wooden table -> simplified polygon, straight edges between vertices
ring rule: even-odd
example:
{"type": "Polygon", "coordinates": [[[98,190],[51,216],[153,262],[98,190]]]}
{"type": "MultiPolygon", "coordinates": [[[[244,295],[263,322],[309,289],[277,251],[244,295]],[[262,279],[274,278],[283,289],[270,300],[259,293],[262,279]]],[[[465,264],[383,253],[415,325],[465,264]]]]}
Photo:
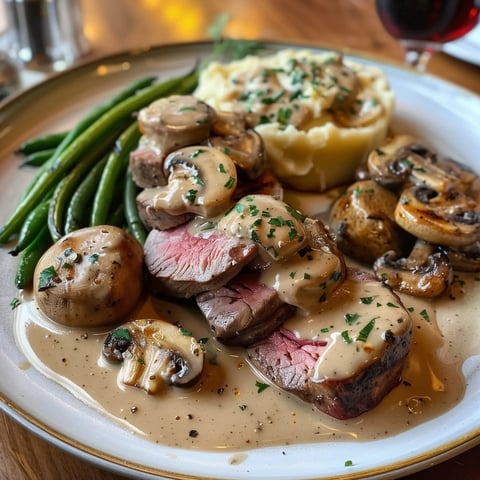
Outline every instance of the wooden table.
{"type": "MultiPolygon", "coordinates": [[[[160,44],[199,40],[208,37],[207,30],[219,13],[230,12],[233,18],[224,32],[229,36],[309,43],[313,45],[331,46],[375,56],[380,59],[398,62],[403,61],[403,51],[394,40],[385,33],[376,16],[373,0],[146,0],[84,0],[85,32],[92,46],[90,57],[95,58],[106,54],[160,44]]],[[[117,480],[121,477],[93,466],[51,445],[28,431],[4,414],[0,412],[0,479],[19,480],[27,479],[70,480],[117,480]]],[[[480,478],[479,446],[437,466],[406,477],[410,480],[449,479],[473,480],[480,478]]],[[[480,94],[480,68],[460,61],[443,54],[436,54],[431,61],[429,72],[480,94]]]]}

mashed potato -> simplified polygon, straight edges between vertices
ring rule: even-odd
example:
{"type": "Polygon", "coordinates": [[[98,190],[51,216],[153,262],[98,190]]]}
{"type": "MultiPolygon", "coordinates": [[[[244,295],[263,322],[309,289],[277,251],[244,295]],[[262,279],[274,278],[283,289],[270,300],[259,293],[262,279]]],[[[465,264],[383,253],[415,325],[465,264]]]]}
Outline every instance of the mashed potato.
{"type": "Polygon", "coordinates": [[[383,72],[378,68],[351,62],[332,52],[315,53],[309,50],[299,50],[288,49],[266,57],[251,56],[228,64],[212,63],[202,73],[195,95],[220,111],[233,111],[245,113],[264,140],[270,164],[277,175],[284,183],[296,189],[308,191],[320,191],[352,180],[355,168],[364,161],[369,152],[384,141],[394,106],[395,97],[383,72]]]}

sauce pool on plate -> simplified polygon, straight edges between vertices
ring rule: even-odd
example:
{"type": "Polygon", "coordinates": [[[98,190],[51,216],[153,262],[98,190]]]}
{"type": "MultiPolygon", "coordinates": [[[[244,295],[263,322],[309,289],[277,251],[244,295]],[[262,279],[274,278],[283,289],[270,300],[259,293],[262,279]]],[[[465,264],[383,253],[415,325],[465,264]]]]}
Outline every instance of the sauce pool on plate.
{"type": "MultiPolygon", "coordinates": [[[[20,306],[16,308],[15,329],[17,341],[31,365],[56,382],[60,383],[75,396],[135,433],[153,442],[168,446],[206,450],[239,450],[272,445],[283,445],[338,440],[352,440],[365,441],[382,438],[404,431],[444,413],[461,400],[466,387],[460,368],[465,359],[480,352],[480,341],[468,335],[470,323],[475,321],[475,300],[480,292],[480,281],[475,274],[464,274],[456,277],[449,294],[433,302],[404,296],[403,301],[413,318],[413,342],[403,373],[402,382],[372,411],[349,420],[338,420],[325,415],[312,406],[270,385],[252,371],[241,348],[226,347],[213,339],[206,323],[194,308],[184,303],[147,298],[136,313],[135,318],[159,318],[177,324],[205,342],[206,366],[199,382],[190,388],[166,387],[156,395],[147,395],[143,390],[122,385],[116,380],[120,366],[107,363],[100,351],[107,332],[63,327],[44,318],[38,311],[31,297],[25,292],[20,306]]],[[[289,320],[289,329],[302,329],[302,317],[289,320]]],[[[311,318],[312,323],[319,322],[319,318],[311,318]]]]}

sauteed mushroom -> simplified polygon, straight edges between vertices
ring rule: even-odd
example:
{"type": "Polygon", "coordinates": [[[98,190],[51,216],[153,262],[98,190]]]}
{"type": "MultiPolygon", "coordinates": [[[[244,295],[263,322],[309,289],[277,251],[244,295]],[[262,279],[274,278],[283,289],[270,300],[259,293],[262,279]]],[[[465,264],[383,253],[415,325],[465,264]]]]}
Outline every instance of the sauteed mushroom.
{"type": "Polygon", "coordinates": [[[207,145],[221,150],[229,155],[240,170],[244,172],[251,179],[257,178],[264,170],[266,165],[266,151],[263,141],[258,133],[253,130],[247,130],[239,135],[220,136],[210,137],[207,141],[207,145]]]}
{"type": "Polygon", "coordinates": [[[220,136],[239,136],[243,134],[247,128],[247,118],[243,113],[239,112],[216,111],[216,117],[214,122],[212,125],[212,134],[220,136]]]}
{"type": "Polygon", "coordinates": [[[393,188],[410,183],[427,186],[439,192],[445,192],[452,189],[467,191],[477,177],[469,168],[451,159],[441,158],[433,151],[420,143],[413,137],[406,135],[401,135],[389,139],[385,145],[372,151],[367,160],[368,169],[372,179],[389,188],[393,188]]]}
{"type": "Polygon", "coordinates": [[[63,237],[46,251],[35,267],[33,291],[38,308],[51,320],[72,327],[96,327],[120,322],[134,309],[142,293],[143,275],[143,251],[141,245],[129,234],[120,228],[106,225],[102,226],[83,228],[63,237]]]}
{"type": "Polygon", "coordinates": [[[418,239],[408,258],[399,258],[392,250],[376,260],[373,266],[376,277],[394,290],[411,295],[432,298],[440,295],[447,289],[451,282],[452,278],[452,269],[447,256],[443,252],[439,251],[437,246],[423,240],[418,239]]]}
{"type": "Polygon", "coordinates": [[[480,232],[480,212],[476,201],[463,193],[455,190],[441,193],[427,187],[414,186],[403,190],[395,211],[395,220],[401,227],[413,235],[435,244],[456,247],[470,245],[479,240],[480,232]]]}
{"type": "MultiPolygon", "coordinates": [[[[165,160],[164,169],[168,177],[168,185],[155,188],[155,194],[151,196],[149,208],[155,211],[165,212],[170,215],[183,215],[191,213],[206,217],[214,217],[228,208],[237,183],[237,175],[235,165],[229,156],[217,149],[205,146],[191,146],[174,151],[165,160]]],[[[153,192],[145,192],[142,198],[149,193],[153,192]]]]}
{"type": "Polygon", "coordinates": [[[391,191],[370,180],[356,181],[347,190],[335,203],[332,208],[330,218],[331,232],[342,252],[361,262],[371,264],[380,256],[391,249],[398,255],[403,255],[411,242],[408,234],[395,223],[394,214],[397,201],[397,195],[391,191]]]}
{"type": "Polygon", "coordinates": [[[431,152],[422,145],[418,145],[416,141],[413,137],[406,135],[399,135],[401,136],[390,137],[385,144],[371,152],[367,160],[367,165],[371,178],[380,184],[388,188],[394,188],[406,183],[415,167],[416,164],[424,163],[423,159],[431,155],[431,152]]]}
{"type": "Polygon", "coordinates": [[[164,321],[156,319],[138,319],[122,325],[108,334],[103,344],[102,353],[107,360],[114,363],[123,362],[122,368],[119,375],[121,382],[127,385],[141,388],[150,394],[156,393],[165,385],[185,386],[195,381],[200,375],[203,369],[204,361],[204,351],[199,342],[189,333],[176,326],[164,321]]]}
{"type": "Polygon", "coordinates": [[[190,95],[173,95],[155,101],[148,106],[140,110],[138,117],[139,126],[145,136],[151,139],[162,153],[166,154],[178,148],[199,143],[209,136],[212,124],[215,118],[215,111],[207,104],[190,95]]]}
{"type": "Polygon", "coordinates": [[[473,244],[458,248],[448,247],[445,250],[454,271],[473,272],[480,272],[480,241],[478,241],[473,244]]]}

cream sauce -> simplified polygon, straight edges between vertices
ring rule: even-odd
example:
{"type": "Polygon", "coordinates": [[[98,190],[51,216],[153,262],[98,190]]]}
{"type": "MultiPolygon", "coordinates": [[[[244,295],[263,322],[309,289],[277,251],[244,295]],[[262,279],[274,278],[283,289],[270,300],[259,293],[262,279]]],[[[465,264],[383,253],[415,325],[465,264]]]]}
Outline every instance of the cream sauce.
{"type": "Polygon", "coordinates": [[[306,130],[327,120],[332,120],[346,127],[358,127],[367,125],[377,120],[385,111],[375,97],[364,92],[358,76],[354,69],[344,64],[341,56],[333,56],[327,55],[321,60],[314,61],[310,58],[297,58],[289,60],[283,67],[261,65],[246,72],[234,72],[231,77],[228,89],[225,95],[232,104],[234,110],[246,112],[259,124],[278,122],[281,126],[292,125],[299,129],[306,130]],[[315,106],[309,101],[315,98],[315,106]]]}
{"type": "MultiPolygon", "coordinates": [[[[375,409],[354,419],[343,421],[333,419],[294,397],[272,386],[259,393],[259,385],[265,381],[257,377],[248,366],[242,349],[224,347],[212,338],[206,323],[194,309],[176,303],[147,299],[135,316],[140,319],[155,316],[173,323],[179,322],[199,339],[206,338],[207,361],[200,382],[191,388],[169,387],[156,395],[147,395],[143,390],[120,385],[117,378],[121,367],[106,362],[100,353],[105,333],[61,327],[41,317],[31,299],[25,298],[16,311],[16,333],[19,344],[33,366],[63,385],[74,395],[138,434],[160,444],[210,450],[235,450],[260,446],[339,440],[369,440],[381,438],[401,432],[435,417],[451,408],[462,398],[465,387],[460,368],[467,356],[480,353],[480,339],[468,333],[475,330],[475,300],[480,293],[480,281],[476,281],[474,275],[463,275],[453,285],[451,294],[433,303],[411,297],[404,298],[405,306],[411,310],[414,323],[413,344],[403,372],[403,382],[375,409]]],[[[297,330],[305,328],[304,320],[298,319],[297,330]]]]}
{"type": "Polygon", "coordinates": [[[298,314],[285,322],[285,327],[294,332],[299,338],[325,342],[327,346],[316,363],[313,381],[321,381],[327,379],[347,379],[381,357],[387,346],[387,335],[403,336],[410,330],[412,323],[409,313],[404,309],[396,296],[376,281],[355,281],[349,278],[329,296],[328,301],[315,303],[316,309],[306,314],[298,314]]]}
{"type": "Polygon", "coordinates": [[[257,195],[248,195],[239,200],[231,210],[218,220],[217,229],[226,233],[231,236],[261,245],[271,260],[278,261],[288,257],[304,245],[306,240],[306,235],[303,225],[303,216],[282,201],[276,199],[269,195],[255,194],[257,195]]]}
{"type": "MultiPolygon", "coordinates": [[[[235,451],[262,446],[295,444],[339,440],[354,440],[365,441],[383,438],[409,429],[436,417],[449,410],[462,399],[465,389],[465,381],[461,373],[461,365],[471,355],[480,354],[480,336],[470,334],[478,330],[476,306],[480,293],[480,274],[463,274],[457,276],[447,295],[434,301],[405,296],[401,298],[413,321],[413,341],[403,372],[403,381],[373,410],[353,419],[340,421],[322,413],[312,406],[273,386],[263,389],[266,382],[249,367],[243,349],[227,347],[213,340],[207,324],[196,309],[186,302],[172,302],[150,298],[145,300],[131,318],[157,318],[177,324],[192,332],[195,338],[205,342],[206,358],[204,370],[198,383],[189,388],[166,387],[154,395],[148,395],[141,389],[123,385],[119,380],[120,366],[107,362],[100,353],[107,332],[63,327],[44,318],[27,294],[16,311],[15,326],[17,341],[31,365],[60,384],[83,401],[133,432],[153,442],[169,446],[207,450],[235,451]]],[[[367,318],[378,315],[378,305],[372,307],[373,312],[357,300],[347,300],[349,283],[330,306],[337,316],[324,319],[325,307],[298,315],[287,322],[286,326],[302,336],[313,338],[329,333],[320,331],[328,327],[330,333],[340,329],[334,322],[342,322],[346,313],[359,312],[367,318]]],[[[324,213],[332,201],[329,195],[313,198],[309,194],[293,196],[287,192],[290,204],[311,216],[324,213]]],[[[391,299],[375,291],[376,299],[383,306],[391,299]]],[[[326,374],[321,368],[330,368],[333,363],[325,360],[324,367],[319,363],[318,378],[326,374]]],[[[351,291],[351,297],[372,296],[372,292],[351,291]]],[[[242,461],[243,457],[237,457],[233,461],[242,461]]],[[[357,288],[371,288],[367,284],[357,288]]]]}

